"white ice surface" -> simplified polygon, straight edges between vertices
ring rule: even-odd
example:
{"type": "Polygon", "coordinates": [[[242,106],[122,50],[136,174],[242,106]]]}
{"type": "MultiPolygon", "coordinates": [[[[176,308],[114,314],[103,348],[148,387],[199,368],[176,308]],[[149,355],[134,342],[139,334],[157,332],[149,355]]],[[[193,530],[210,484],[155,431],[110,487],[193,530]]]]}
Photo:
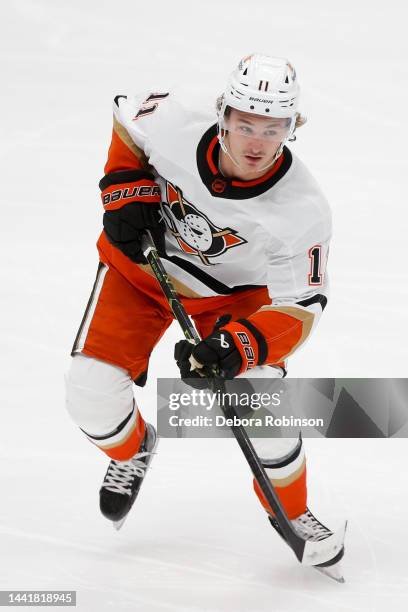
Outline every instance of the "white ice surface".
{"type": "MultiPolygon", "coordinates": [[[[64,411],[63,376],[72,342],[93,282],[97,261],[94,243],[102,225],[97,183],[101,176],[111,132],[111,102],[113,95],[149,86],[160,91],[176,83],[203,84],[218,93],[229,70],[243,54],[256,50],[290,57],[298,70],[308,122],[293,147],[320,181],[333,206],[335,231],[330,259],[332,297],[319,328],[307,347],[291,360],[290,376],[407,377],[407,219],[406,208],[407,6],[402,1],[374,2],[275,1],[139,2],[15,0],[1,5],[1,73],[2,139],[0,376],[1,386],[0,471],[0,589],[77,589],[79,609],[87,612],[117,610],[210,612],[243,611],[255,612],[400,611],[408,609],[407,440],[307,440],[310,499],[312,510],[333,527],[345,516],[350,520],[344,566],[346,585],[339,585],[300,565],[272,531],[252,491],[249,471],[233,440],[163,440],[138,502],[119,534],[98,513],[97,496],[107,459],[81,436],[64,411]]],[[[150,383],[137,397],[146,419],[155,419],[155,376],[178,374],[170,356],[179,330],[173,325],[152,358],[150,383]]]]}

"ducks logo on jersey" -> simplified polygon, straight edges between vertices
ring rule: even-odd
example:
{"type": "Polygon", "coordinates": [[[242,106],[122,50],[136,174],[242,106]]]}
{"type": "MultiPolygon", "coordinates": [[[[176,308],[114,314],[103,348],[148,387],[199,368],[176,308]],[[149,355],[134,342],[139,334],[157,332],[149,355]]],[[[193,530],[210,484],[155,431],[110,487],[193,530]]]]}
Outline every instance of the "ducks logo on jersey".
{"type": "Polygon", "coordinates": [[[205,215],[183,197],[181,190],[167,181],[166,191],[167,201],[162,203],[166,224],[172,234],[177,240],[180,247],[184,252],[198,256],[205,265],[215,265],[210,262],[210,258],[219,256],[229,249],[248,242],[238,235],[236,231],[228,227],[224,228],[218,227],[205,215]]]}

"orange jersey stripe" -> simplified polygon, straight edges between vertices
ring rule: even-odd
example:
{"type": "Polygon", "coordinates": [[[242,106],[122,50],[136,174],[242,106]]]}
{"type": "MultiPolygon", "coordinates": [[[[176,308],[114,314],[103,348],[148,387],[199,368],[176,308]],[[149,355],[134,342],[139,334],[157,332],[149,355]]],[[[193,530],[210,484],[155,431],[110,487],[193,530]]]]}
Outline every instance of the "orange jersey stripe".
{"type": "Polygon", "coordinates": [[[267,357],[264,364],[274,364],[283,361],[302,337],[303,325],[302,321],[290,315],[278,311],[270,310],[265,310],[251,315],[248,319],[263,335],[267,344],[268,350],[267,357]]]}
{"type": "Polygon", "coordinates": [[[144,167],[140,159],[124,142],[113,128],[112,134],[112,138],[108,153],[108,158],[104,168],[105,175],[107,174],[121,170],[129,169],[142,168],[144,167]]]}

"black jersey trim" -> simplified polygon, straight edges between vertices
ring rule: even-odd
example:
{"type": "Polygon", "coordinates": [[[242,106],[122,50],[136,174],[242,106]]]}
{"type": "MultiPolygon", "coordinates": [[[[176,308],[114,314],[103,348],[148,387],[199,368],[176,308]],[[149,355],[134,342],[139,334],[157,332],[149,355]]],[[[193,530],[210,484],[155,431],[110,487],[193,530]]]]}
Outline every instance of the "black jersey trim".
{"type": "Polygon", "coordinates": [[[160,254],[161,258],[170,261],[188,273],[193,276],[203,284],[219,295],[229,295],[236,292],[265,287],[265,285],[243,285],[230,287],[215,279],[192,263],[177,256],[167,256],[161,250],[160,254]]]}
{"type": "Polygon", "coordinates": [[[124,98],[122,99],[127,99],[127,96],[125,95],[116,95],[114,99],[114,103],[119,107],[119,99],[124,98]]]}
{"type": "Polygon", "coordinates": [[[213,197],[241,200],[256,197],[266,192],[278,182],[287,172],[293,163],[292,155],[289,149],[285,146],[282,153],[283,160],[276,172],[266,179],[253,186],[245,186],[245,183],[250,183],[254,181],[245,181],[228,178],[221,174],[218,169],[218,162],[220,150],[220,145],[218,140],[214,146],[210,149],[217,134],[217,125],[213,124],[203,135],[197,147],[196,156],[197,165],[200,176],[205,186],[213,197]],[[233,185],[234,182],[239,182],[242,186],[233,185]]]}
{"type": "Polygon", "coordinates": [[[323,312],[327,304],[327,297],[321,294],[317,294],[313,296],[312,297],[302,301],[297,302],[297,304],[302,305],[300,306],[306,307],[316,303],[320,303],[323,312]]]}

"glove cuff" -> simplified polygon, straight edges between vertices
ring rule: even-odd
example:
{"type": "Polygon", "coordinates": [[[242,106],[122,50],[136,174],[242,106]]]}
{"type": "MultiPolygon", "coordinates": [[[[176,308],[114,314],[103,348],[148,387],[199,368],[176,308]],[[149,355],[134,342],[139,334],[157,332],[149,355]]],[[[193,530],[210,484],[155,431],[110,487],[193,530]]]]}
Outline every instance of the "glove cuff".
{"type": "Polygon", "coordinates": [[[248,370],[264,363],[267,353],[267,346],[264,337],[254,325],[245,319],[241,319],[234,322],[228,323],[223,329],[231,334],[235,345],[240,354],[242,362],[238,374],[242,374],[248,370]]]}
{"type": "Polygon", "coordinates": [[[160,188],[151,173],[139,170],[133,170],[110,173],[102,178],[99,184],[101,191],[101,198],[105,211],[113,211],[123,207],[128,204],[138,202],[149,204],[159,204],[161,200],[160,188]]]}
{"type": "Polygon", "coordinates": [[[263,365],[267,358],[268,352],[268,348],[266,340],[264,336],[260,330],[251,322],[247,319],[239,319],[237,322],[241,324],[252,333],[257,342],[258,346],[258,361],[256,365],[263,365]]]}

